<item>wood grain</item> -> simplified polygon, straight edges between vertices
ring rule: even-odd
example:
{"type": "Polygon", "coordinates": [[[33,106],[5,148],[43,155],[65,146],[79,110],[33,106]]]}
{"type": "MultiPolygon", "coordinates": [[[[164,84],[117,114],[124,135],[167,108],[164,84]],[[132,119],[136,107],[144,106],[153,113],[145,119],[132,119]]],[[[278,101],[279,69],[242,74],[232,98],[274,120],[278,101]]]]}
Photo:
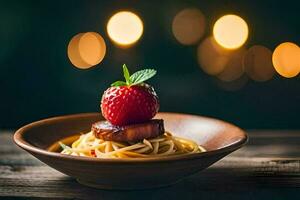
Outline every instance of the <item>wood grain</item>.
{"type": "Polygon", "coordinates": [[[227,157],[223,159],[206,170],[184,180],[173,186],[159,189],[132,191],[114,191],[98,190],[86,187],[79,184],[73,179],[65,175],[50,168],[14,145],[12,141],[12,132],[6,131],[0,133],[0,199],[11,199],[15,198],[24,199],[34,199],[38,198],[47,199],[57,198],[58,199],[163,199],[215,199],[219,198],[226,199],[299,199],[300,183],[300,131],[249,131],[250,139],[248,145],[227,157]]]}

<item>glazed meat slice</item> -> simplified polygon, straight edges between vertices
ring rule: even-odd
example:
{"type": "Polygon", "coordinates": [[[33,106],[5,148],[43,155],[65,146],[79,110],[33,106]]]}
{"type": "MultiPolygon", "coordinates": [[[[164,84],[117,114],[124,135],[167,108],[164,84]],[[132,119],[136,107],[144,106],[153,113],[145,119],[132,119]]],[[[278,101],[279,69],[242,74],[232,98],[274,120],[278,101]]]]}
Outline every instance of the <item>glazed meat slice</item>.
{"type": "Polygon", "coordinates": [[[137,142],[142,140],[145,139],[153,138],[158,136],[164,134],[164,127],[163,120],[161,119],[154,119],[147,122],[143,123],[124,126],[115,126],[106,121],[101,121],[96,123],[92,125],[92,131],[95,136],[96,137],[100,139],[119,142],[137,142]]]}

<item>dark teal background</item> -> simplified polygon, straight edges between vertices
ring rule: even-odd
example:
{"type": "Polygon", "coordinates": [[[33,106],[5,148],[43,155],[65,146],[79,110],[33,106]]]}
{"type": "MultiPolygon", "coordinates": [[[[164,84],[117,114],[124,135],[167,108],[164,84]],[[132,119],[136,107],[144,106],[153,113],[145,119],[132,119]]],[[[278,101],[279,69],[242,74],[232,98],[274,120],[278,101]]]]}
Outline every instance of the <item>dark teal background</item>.
{"type": "Polygon", "coordinates": [[[204,73],[197,64],[196,57],[196,46],[183,46],[176,42],[171,32],[171,22],[176,13],[185,7],[195,7],[200,9],[207,18],[207,36],[211,33],[213,22],[222,15],[230,13],[238,14],[246,20],[250,28],[250,34],[246,46],[257,44],[265,45],[272,50],[281,42],[290,41],[300,44],[300,5],[292,1],[261,1],[257,0],[247,1],[204,0],[184,1],[175,0],[159,1],[57,1],[1,1],[0,10],[0,128],[16,128],[32,121],[58,115],[83,112],[98,112],[101,94],[113,81],[122,78],[121,67],[125,62],[132,72],[138,69],[152,67],[158,69],[158,75],[149,81],[155,88],[160,98],[161,106],[161,111],[181,112],[199,114],[219,118],[236,124],[244,128],[280,128],[295,129],[300,128],[300,83],[299,76],[292,79],[286,79],[277,75],[270,81],[259,83],[250,80],[243,88],[237,91],[228,91],[221,88],[218,81],[204,73]],[[105,38],[107,46],[107,55],[101,64],[89,70],[79,70],[71,65],[66,54],[67,45],[72,36],[80,32],[97,31],[105,38]],[[121,49],[112,44],[107,35],[105,28],[109,17],[117,11],[125,9],[135,11],[142,19],[144,23],[144,33],[142,38],[132,49],[121,49]]]}

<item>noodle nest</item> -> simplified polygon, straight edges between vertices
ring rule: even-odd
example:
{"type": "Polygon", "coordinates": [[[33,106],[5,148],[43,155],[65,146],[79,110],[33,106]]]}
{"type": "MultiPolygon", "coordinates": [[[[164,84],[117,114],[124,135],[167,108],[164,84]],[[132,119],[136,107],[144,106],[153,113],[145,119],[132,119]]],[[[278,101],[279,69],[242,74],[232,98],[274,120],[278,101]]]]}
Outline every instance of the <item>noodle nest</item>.
{"type": "Polygon", "coordinates": [[[87,133],[82,135],[75,141],[69,146],[66,145],[60,142],[59,143],[63,150],[61,152],[62,154],[66,154],[70,155],[90,157],[105,158],[146,158],[164,156],[183,154],[199,153],[207,151],[205,149],[197,144],[193,141],[174,136],[167,132],[160,136],[155,138],[149,139],[144,139],[143,141],[136,143],[123,143],[111,141],[106,141],[95,137],[91,131],[87,133]]]}

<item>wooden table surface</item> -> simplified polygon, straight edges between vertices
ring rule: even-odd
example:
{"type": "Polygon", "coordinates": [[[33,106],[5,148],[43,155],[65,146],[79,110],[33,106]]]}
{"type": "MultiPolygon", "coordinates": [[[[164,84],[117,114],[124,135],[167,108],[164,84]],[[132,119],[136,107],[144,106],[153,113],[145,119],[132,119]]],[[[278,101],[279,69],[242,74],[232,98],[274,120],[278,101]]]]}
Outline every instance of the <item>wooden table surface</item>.
{"type": "Polygon", "coordinates": [[[300,131],[287,131],[253,130],[248,132],[250,139],[247,145],[241,149],[224,158],[209,168],[186,179],[173,186],[157,189],[133,191],[117,191],[99,190],[83,186],[79,184],[73,179],[47,166],[13,144],[12,137],[12,131],[0,131],[0,199],[100,199],[163,199],[167,200],[180,199],[256,199],[300,199],[300,131]]]}

